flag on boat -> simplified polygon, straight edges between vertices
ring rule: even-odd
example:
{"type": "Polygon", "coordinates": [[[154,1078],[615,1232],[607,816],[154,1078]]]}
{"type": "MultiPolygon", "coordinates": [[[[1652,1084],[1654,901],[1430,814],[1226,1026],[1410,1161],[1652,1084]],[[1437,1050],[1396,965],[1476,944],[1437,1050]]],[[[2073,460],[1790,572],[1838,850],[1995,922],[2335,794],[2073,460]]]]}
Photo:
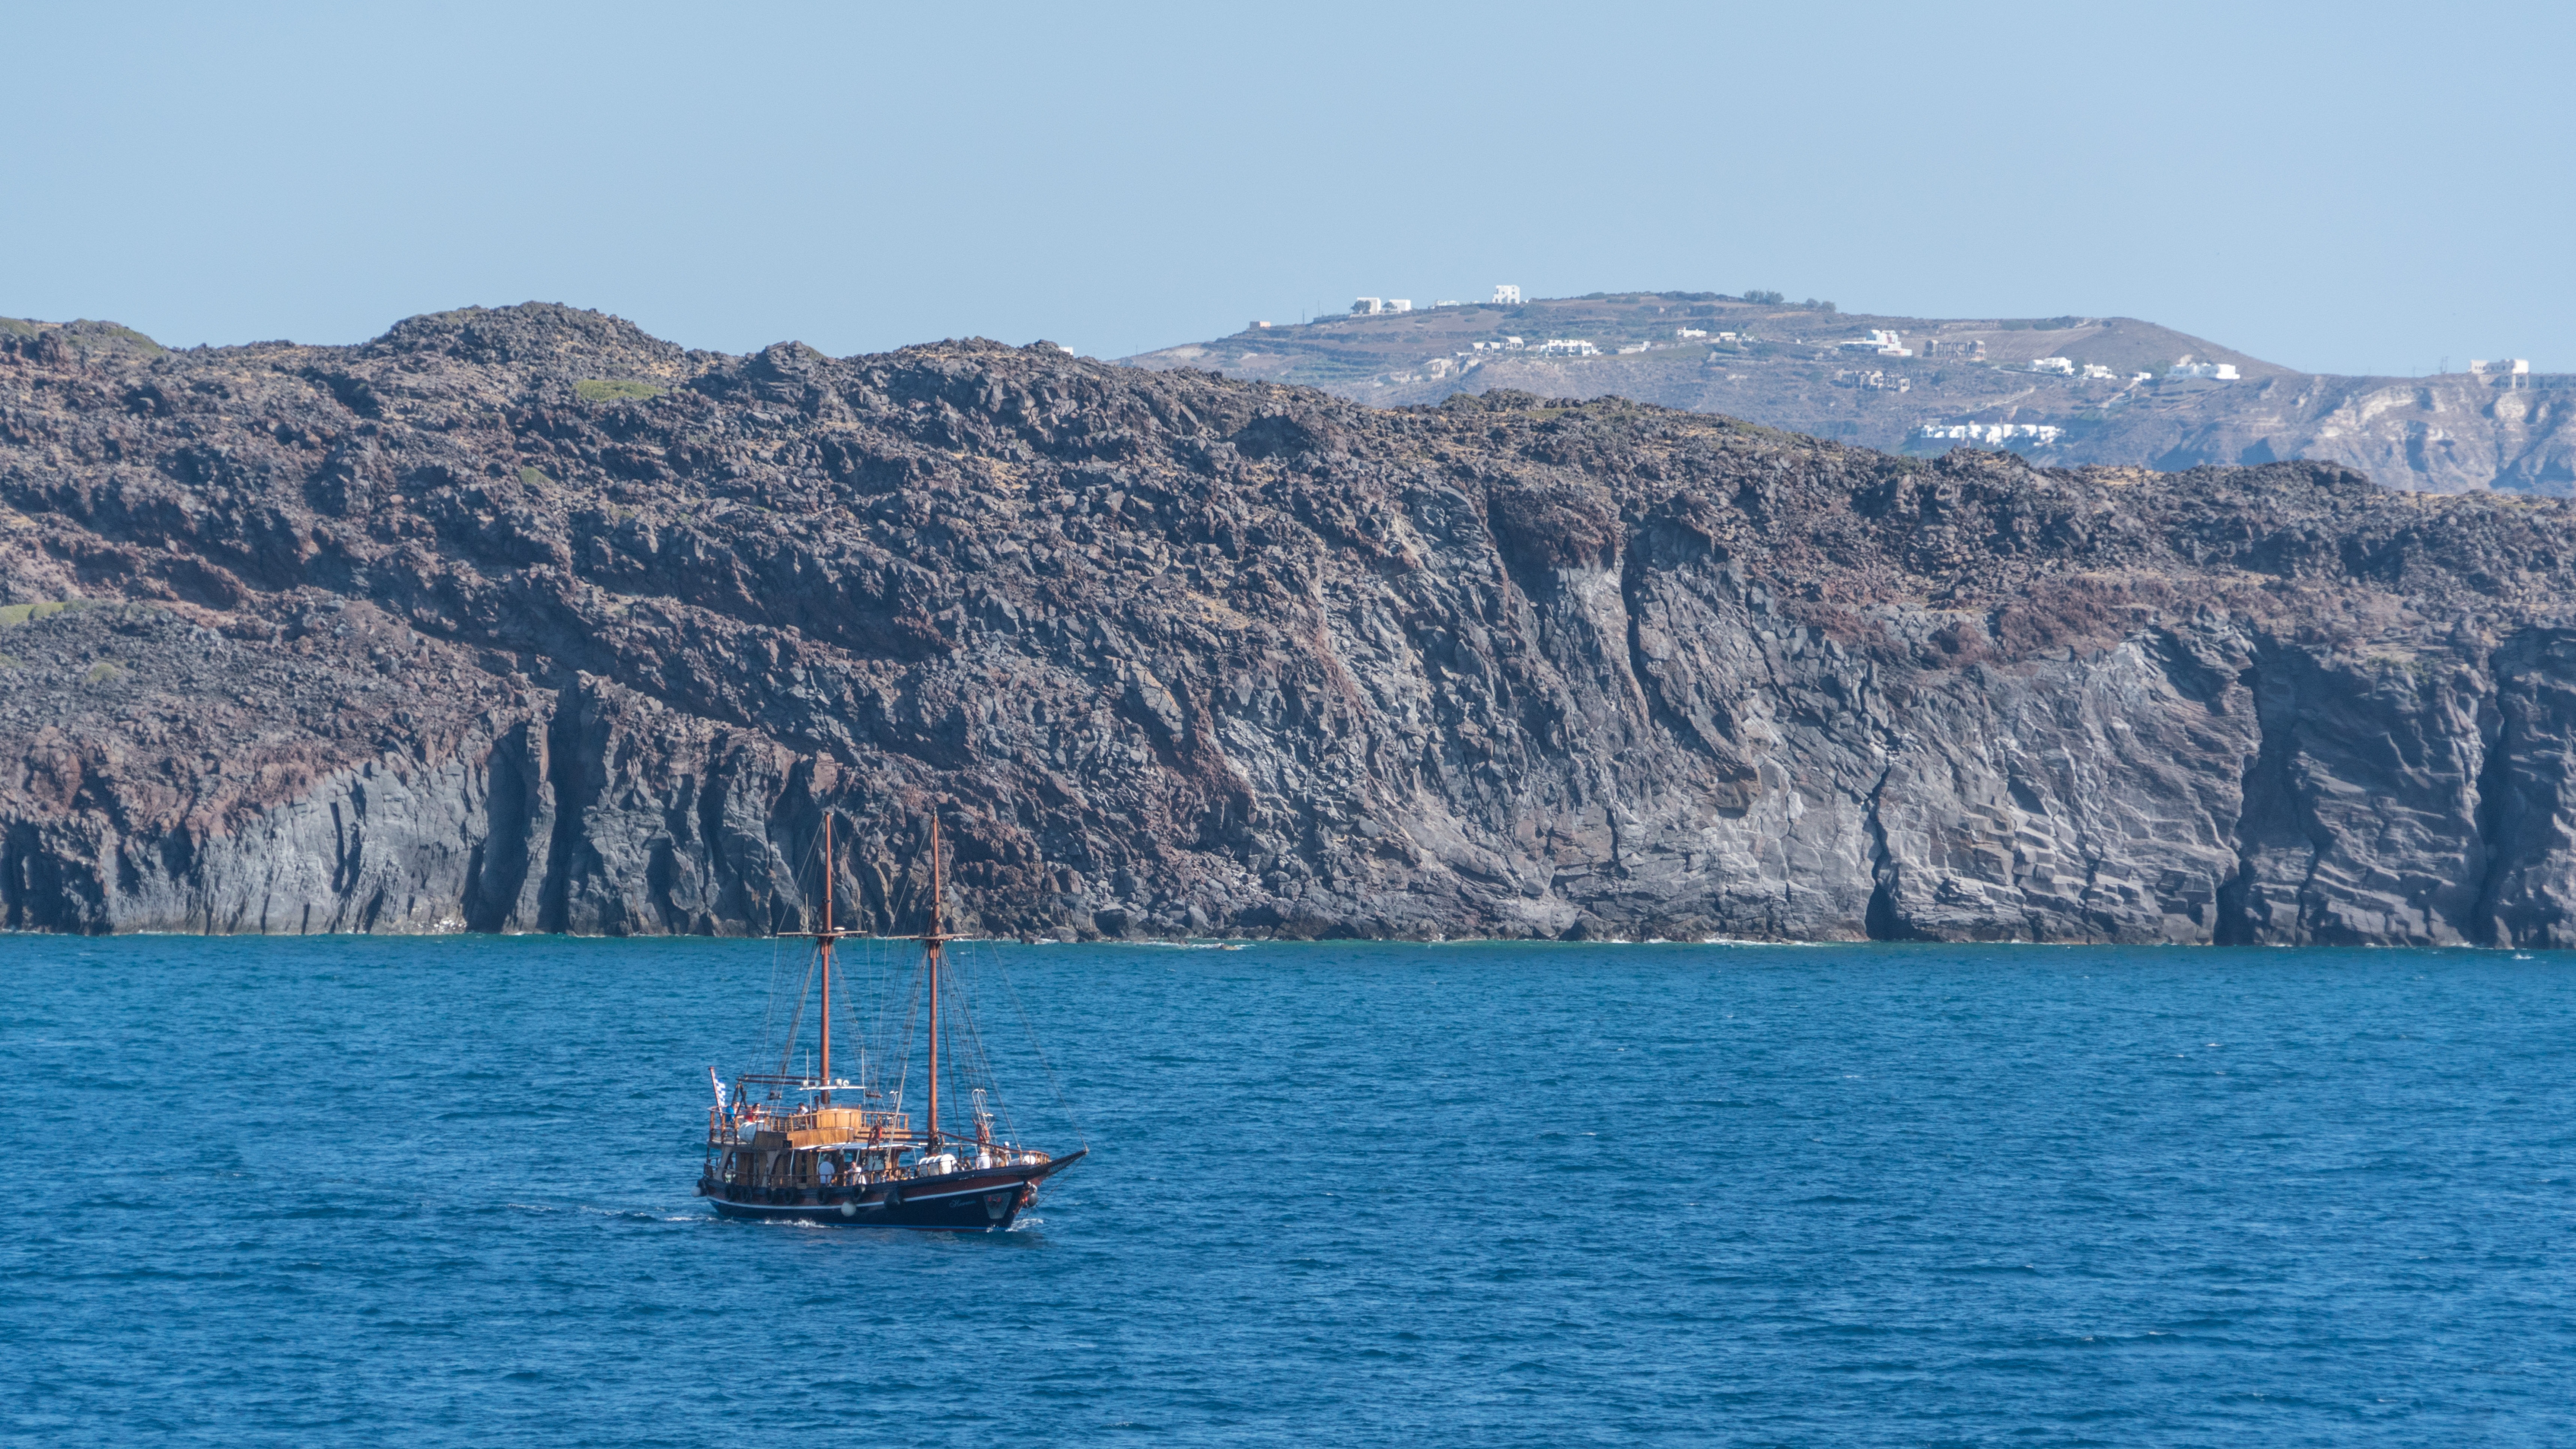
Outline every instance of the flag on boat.
{"type": "Polygon", "coordinates": [[[727,1091],[719,1078],[715,1069],[711,1065],[707,1070],[719,1113],[726,1109],[727,1102],[727,1091]]]}

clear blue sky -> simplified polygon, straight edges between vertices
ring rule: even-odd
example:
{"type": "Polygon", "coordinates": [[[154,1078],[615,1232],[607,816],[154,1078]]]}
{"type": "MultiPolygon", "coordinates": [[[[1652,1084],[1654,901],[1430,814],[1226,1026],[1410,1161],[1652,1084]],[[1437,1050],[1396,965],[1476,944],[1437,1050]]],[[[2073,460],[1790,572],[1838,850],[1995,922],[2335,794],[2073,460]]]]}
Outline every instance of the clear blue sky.
{"type": "Polygon", "coordinates": [[[791,337],[840,354],[971,333],[1112,357],[1346,304],[1353,295],[1478,298],[1506,280],[1537,296],[1632,288],[1783,291],[1863,310],[1929,315],[2133,314],[2299,368],[2396,374],[2501,355],[2576,370],[2572,155],[2560,133],[2576,8],[2321,4],[1350,5],[685,6],[681,5],[12,5],[0,189],[0,315],[113,318],[170,343],[363,340],[405,315],[471,303],[557,300],[617,312],[676,342],[737,352],[791,337]]]}

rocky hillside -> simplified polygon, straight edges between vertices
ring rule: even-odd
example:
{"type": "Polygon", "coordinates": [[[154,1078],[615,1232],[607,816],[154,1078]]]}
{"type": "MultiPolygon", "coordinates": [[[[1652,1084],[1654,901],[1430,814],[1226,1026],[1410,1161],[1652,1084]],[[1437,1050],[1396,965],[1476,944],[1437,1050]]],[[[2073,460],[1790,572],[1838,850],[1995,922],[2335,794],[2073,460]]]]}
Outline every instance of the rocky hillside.
{"type": "Polygon", "coordinates": [[[412,318],[369,345],[160,351],[125,334],[30,325],[0,336],[0,921],[54,930],[760,932],[797,920],[821,820],[839,821],[843,917],[894,930],[922,918],[922,821],[937,811],[955,843],[958,908],[991,932],[1868,937],[2559,943],[2573,938],[2576,518],[2556,502],[2393,495],[2335,466],[2049,472],[1992,452],[1913,460],[1694,413],[1496,393],[1383,412],[1305,390],[966,341],[838,360],[786,343],[744,358],[686,352],[601,315],[537,305],[412,318]]]}
{"type": "Polygon", "coordinates": [[[1721,414],[1920,456],[1934,456],[1970,439],[2053,465],[2147,466],[2165,470],[2300,458],[2343,463],[2392,488],[2447,493],[2493,488],[2568,497],[2576,483],[2576,377],[2448,375],[2415,380],[2302,374],[2154,324],[2126,318],[1948,319],[1853,315],[1690,294],[1637,293],[1500,306],[1471,305],[1261,329],[1128,359],[1143,368],[1212,368],[1233,377],[1310,384],[1377,407],[1438,401],[1457,391],[1519,390],[1568,400],[1608,395],[1721,414]],[[1888,358],[1839,346],[1879,329],[1900,331],[1910,358],[1888,358]],[[1552,337],[1592,342],[1600,356],[1538,355],[1530,347],[1552,337]],[[2236,367],[2232,382],[2174,374],[2182,359],[2236,367]],[[2031,362],[2063,357],[2075,374],[2032,373],[2031,362]],[[1523,339],[1521,350],[1491,350],[1509,336],[1523,339]]]}

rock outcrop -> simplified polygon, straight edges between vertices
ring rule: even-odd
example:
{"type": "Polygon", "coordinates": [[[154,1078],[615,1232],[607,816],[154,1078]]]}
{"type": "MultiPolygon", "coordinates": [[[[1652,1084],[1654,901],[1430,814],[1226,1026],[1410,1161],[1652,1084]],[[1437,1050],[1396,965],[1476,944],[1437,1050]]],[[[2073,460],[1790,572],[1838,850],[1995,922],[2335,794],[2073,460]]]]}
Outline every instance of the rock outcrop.
{"type": "Polygon", "coordinates": [[[2576,883],[2576,517],[2550,501],[2393,495],[2334,465],[2059,472],[1971,450],[1928,462],[1608,399],[1572,407],[1508,393],[1380,412],[1302,390],[966,341],[838,360],[786,343],[745,358],[686,352],[601,315],[534,305],[415,318],[359,348],[78,346],[59,328],[0,333],[0,925],[47,930],[765,932],[800,920],[822,820],[837,822],[843,918],[901,930],[923,911],[922,823],[936,811],[955,846],[956,908],[984,931],[2569,944],[2576,883]]]}

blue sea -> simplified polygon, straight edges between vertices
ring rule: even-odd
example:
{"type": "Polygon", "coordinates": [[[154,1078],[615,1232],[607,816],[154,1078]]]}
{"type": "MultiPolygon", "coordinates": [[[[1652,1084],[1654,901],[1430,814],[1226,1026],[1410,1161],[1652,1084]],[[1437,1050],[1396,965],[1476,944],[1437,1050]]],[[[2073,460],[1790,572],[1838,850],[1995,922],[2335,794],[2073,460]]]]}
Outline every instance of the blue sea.
{"type": "MultiPolygon", "coordinates": [[[[991,951],[1038,1027],[1070,1114],[1038,1076],[1014,1097],[1042,1146],[1092,1150],[1012,1233],[976,1238],[717,1222],[694,1194],[711,1066],[749,1065],[776,960],[770,942],[0,937],[0,1137],[16,1183],[0,1248],[0,1438],[24,1444],[711,1445],[727,1444],[1770,1445],[2559,1445],[2576,1443],[2576,1305],[2569,1272],[2576,1145],[2576,958],[2494,952],[1618,945],[999,946],[991,951]]],[[[987,1037],[1007,1072],[1019,1026],[987,1037]]]]}

